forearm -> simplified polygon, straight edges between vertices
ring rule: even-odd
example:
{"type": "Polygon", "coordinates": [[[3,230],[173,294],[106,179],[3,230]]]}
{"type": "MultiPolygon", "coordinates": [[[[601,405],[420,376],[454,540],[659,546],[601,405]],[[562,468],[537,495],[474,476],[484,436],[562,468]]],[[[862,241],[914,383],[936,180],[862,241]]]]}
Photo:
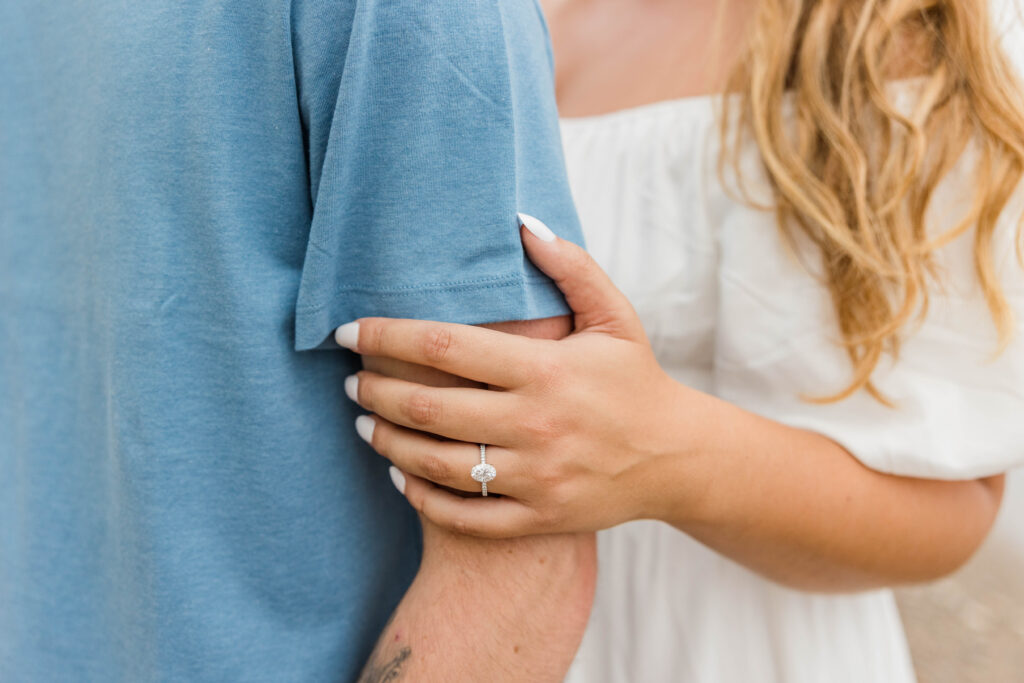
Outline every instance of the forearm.
{"type": "Polygon", "coordinates": [[[638,517],[664,520],[725,555],[778,582],[808,590],[847,591],[931,579],[949,573],[972,555],[992,524],[1001,499],[1002,477],[960,482],[928,481],[885,475],[868,469],[828,438],[766,420],[673,381],[661,367],[633,307],[588,255],[570,242],[546,239],[541,229],[528,227],[523,243],[534,263],[558,284],[575,313],[573,335],[554,344],[437,323],[367,319],[371,335],[351,347],[370,355],[401,358],[497,384],[503,391],[427,389],[415,383],[389,380],[365,372],[357,399],[380,425],[375,449],[416,476],[406,498],[435,522],[482,536],[495,537],[607,528],[638,517]],[[511,499],[503,519],[481,518],[477,505],[460,505],[452,493],[427,484],[424,479],[465,491],[467,478],[434,466],[438,457],[460,458],[462,469],[474,461],[429,439],[408,434],[409,429],[491,443],[504,458],[492,490],[511,499]]]}
{"type": "Polygon", "coordinates": [[[415,681],[562,681],[575,653],[588,617],[595,576],[595,549],[592,535],[553,536],[497,541],[456,537],[429,525],[425,529],[425,553],[421,569],[380,638],[361,678],[361,682],[404,680],[415,681]]]}
{"type": "Polygon", "coordinates": [[[705,414],[695,415],[674,427],[692,430],[680,443],[701,443],[700,452],[678,453],[669,458],[658,458],[662,476],[650,478],[659,508],[652,512],[715,550],[780,583],[807,590],[848,591],[933,579],[951,572],[970,557],[993,523],[1001,499],[1002,478],[956,482],[916,479],[882,474],[867,468],[837,444],[823,436],[764,419],[716,399],[707,400],[705,414]],[[701,499],[684,503],[671,491],[682,476],[700,482],[701,499]]]}
{"type": "MultiPolygon", "coordinates": [[[[561,681],[581,641],[590,610],[596,577],[596,547],[594,534],[565,534],[501,540],[486,540],[447,532],[421,517],[424,534],[424,555],[417,576],[382,633],[359,681],[443,681],[488,680],[561,681]]],[[[429,368],[383,358],[365,357],[363,365],[378,372],[436,386],[452,385],[473,386],[473,382],[429,368]]],[[[486,327],[537,338],[563,338],[572,326],[566,316],[541,320],[498,323],[486,327]]]]}

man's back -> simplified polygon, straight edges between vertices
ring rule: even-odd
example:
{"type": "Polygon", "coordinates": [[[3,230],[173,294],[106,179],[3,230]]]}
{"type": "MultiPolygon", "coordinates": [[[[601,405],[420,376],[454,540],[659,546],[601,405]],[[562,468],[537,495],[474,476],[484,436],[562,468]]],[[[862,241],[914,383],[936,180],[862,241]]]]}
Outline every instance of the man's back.
{"type": "Polygon", "coordinates": [[[0,444],[0,680],[302,680],[352,679],[416,569],[420,544],[417,521],[387,479],[386,464],[354,438],[354,412],[341,387],[357,360],[344,352],[322,350],[333,326],[361,315],[380,314],[479,322],[546,317],[567,311],[553,287],[522,259],[514,211],[531,213],[579,237],[561,166],[542,20],[532,2],[444,3],[391,0],[133,3],[12,0],[0,10],[0,444]]]}

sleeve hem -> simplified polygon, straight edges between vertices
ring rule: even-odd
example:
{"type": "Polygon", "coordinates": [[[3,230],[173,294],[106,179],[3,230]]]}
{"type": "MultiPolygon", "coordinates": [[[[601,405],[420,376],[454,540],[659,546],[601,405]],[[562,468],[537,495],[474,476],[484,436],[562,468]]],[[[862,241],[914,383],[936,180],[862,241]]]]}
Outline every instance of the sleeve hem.
{"type": "Polygon", "coordinates": [[[358,318],[373,316],[426,319],[465,324],[480,324],[516,320],[531,320],[572,313],[557,286],[546,278],[533,278],[515,275],[473,281],[442,283],[392,289],[354,286],[341,288],[329,301],[297,309],[295,325],[295,347],[297,351],[338,348],[331,337],[337,326],[358,318]]]}

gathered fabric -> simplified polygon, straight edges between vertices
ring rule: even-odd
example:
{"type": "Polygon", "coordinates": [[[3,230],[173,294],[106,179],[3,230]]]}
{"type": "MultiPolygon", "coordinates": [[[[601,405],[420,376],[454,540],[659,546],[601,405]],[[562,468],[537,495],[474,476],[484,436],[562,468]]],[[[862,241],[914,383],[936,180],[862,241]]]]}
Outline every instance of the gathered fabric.
{"type": "MultiPolygon", "coordinates": [[[[995,247],[1004,288],[1017,317],[1015,337],[998,357],[997,335],[973,270],[973,235],[970,230],[938,251],[936,267],[942,281],[932,294],[927,317],[908,331],[898,360],[886,359],[875,372],[874,383],[895,407],[887,407],[863,391],[839,403],[812,403],[807,398],[830,395],[846,387],[852,371],[813,244],[783,238],[774,213],[754,205],[770,203],[770,188],[753,144],[740,151],[744,196],[733,172],[718,173],[719,129],[714,97],[694,97],[642,106],[603,115],[562,120],[562,136],[571,185],[590,252],[635,305],[662,367],[677,380],[771,419],[829,436],[870,469],[894,474],[939,479],[968,479],[1000,473],[1022,463],[1024,435],[1024,273],[1014,258],[1013,239],[1023,204],[1019,192],[1004,212],[995,247]]],[[[571,683],[658,681],[726,683],[911,682],[915,677],[892,592],[885,590],[849,595],[809,594],[775,585],[661,522],[641,520],[599,533],[599,575],[596,603],[584,641],[567,679],[571,683]]],[[[972,190],[970,151],[939,188],[931,207],[929,229],[938,234],[966,215],[972,190]]],[[[900,95],[912,102],[914,83],[902,81],[900,95]]]]}

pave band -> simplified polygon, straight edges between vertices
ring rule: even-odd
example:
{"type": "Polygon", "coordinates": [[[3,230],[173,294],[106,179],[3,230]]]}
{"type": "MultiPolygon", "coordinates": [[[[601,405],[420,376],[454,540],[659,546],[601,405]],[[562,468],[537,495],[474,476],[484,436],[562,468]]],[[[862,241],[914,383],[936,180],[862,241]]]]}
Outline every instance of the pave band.
{"type": "Polygon", "coordinates": [[[480,463],[474,466],[471,471],[471,478],[481,484],[481,492],[484,497],[488,496],[487,483],[496,477],[496,471],[493,465],[486,463],[486,444],[479,444],[480,458],[480,463]]]}

